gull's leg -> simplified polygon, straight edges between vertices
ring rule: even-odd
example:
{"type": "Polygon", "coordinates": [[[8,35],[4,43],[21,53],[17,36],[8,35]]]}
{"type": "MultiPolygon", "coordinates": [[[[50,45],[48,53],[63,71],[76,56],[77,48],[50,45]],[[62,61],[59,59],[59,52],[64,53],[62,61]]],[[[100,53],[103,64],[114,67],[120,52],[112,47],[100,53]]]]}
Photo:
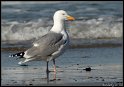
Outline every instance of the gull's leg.
{"type": "Polygon", "coordinates": [[[54,71],[54,80],[56,80],[56,70],[55,59],[53,59],[54,71]]]}
{"type": "Polygon", "coordinates": [[[48,64],[49,62],[47,60],[47,66],[46,71],[47,77],[47,81],[49,81],[49,73],[48,64]]]}
{"type": "Polygon", "coordinates": [[[49,73],[48,64],[49,62],[47,60],[47,65],[46,72],[49,73]]]}
{"type": "Polygon", "coordinates": [[[56,71],[55,59],[53,59],[54,71],[55,73],[56,71]]]}

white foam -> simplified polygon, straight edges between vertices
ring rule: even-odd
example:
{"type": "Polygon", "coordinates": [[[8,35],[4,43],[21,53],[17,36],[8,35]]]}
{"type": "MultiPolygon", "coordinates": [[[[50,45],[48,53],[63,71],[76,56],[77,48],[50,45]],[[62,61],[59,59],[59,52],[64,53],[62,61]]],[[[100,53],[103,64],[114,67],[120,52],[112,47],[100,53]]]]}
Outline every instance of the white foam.
{"type": "Polygon", "coordinates": [[[122,24],[124,23],[120,22],[113,22],[117,20],[115,20],[110,18],[108,19],[110,20],[102,18],[97,18],[99,19],[92,19],[84,21],[75,21],[71,24],[69,25],[71,25],[70,29],[71,27],[70,33],[71,37],[80,38],[113,38],[122,37],[122,31],[123,29],[122,24]]]}
{"type": "MultiPolygon", "coordinates": [[[[108,18],[102,18],[100,17],[96,19],[83,20],[79,20],[71,22],[68,22],[68,27],[66,27],[70,29],[67,29],[69,33],[70,37],[75,38],[115,38],[122,37],[123,25],[122,26],[123,19],[120,18],[121,22],[113,22],[117,20],[116,18],[116,20],[112,18],[106,19],[108,18]]],[[[25,23],[20,23],[16,21],[8,22],[4,21],[2,24],[2,31],[1,36],[2,34],[2,40],[29,40],[34,38],[38,38],[42,36],[48,32],[51,28],[53,23],[52,21],[39,19],[35,21],[23,22],[25,23]]]]}

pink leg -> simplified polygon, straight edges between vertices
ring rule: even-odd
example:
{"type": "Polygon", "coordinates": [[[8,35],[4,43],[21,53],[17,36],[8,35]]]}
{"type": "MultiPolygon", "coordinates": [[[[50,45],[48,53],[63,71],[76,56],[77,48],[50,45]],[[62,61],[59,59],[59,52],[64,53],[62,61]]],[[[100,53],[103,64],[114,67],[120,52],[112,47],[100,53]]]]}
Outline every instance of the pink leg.
{"type": "Polygon", "coordinates": [[[53,59],[54,71],[54,80],[56,80],[56,70],[55,59],[53,59]]]}

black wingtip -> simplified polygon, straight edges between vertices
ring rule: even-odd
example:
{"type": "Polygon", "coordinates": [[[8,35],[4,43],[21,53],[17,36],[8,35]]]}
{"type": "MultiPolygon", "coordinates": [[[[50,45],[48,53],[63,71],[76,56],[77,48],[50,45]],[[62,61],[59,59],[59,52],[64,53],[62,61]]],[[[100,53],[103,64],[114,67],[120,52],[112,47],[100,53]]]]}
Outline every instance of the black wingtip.
{"type": "Polygon", "coordinates": [[[20,58],[23,57],[24,53],[25,52],[21,52],[19,53],[13,54],[8,57],[15,57],[19,56],[20,58]]]}
{"type": "Polygon", "coordinates": [[[8,56],[10,57],[14,57],[14,54],[10,55],[8,56]]]}

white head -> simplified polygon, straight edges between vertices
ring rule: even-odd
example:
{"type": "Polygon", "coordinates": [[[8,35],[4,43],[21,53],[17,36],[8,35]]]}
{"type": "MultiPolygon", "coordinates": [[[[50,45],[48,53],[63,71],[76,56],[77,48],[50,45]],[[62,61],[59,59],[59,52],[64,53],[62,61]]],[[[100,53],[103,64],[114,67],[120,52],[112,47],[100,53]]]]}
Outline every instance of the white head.
{"type": "Polygon", "coordinates": [[[71,20],[69,21],[75,20],[74,17],[68,15],[66,11],[62,10],[57,10],[59,11],[56,11],[53,18],[55,19],[53,20],[57,20],[58,22],[58,20],[62,21],[67,20],[71,20]]]}
{"type": "Polygon", "coordinates": [[[63,10],[60,10],[56,11],[53,17],[54,21],[54,24],[51,30],[52,31],[57,32],[55,33],[59,33],[64,30],[65,30],[64,23],[65,20],[71,20],[69,21],[75,20],[74,17],[70,16],[66,13],[67,12],[63,10]]]}

